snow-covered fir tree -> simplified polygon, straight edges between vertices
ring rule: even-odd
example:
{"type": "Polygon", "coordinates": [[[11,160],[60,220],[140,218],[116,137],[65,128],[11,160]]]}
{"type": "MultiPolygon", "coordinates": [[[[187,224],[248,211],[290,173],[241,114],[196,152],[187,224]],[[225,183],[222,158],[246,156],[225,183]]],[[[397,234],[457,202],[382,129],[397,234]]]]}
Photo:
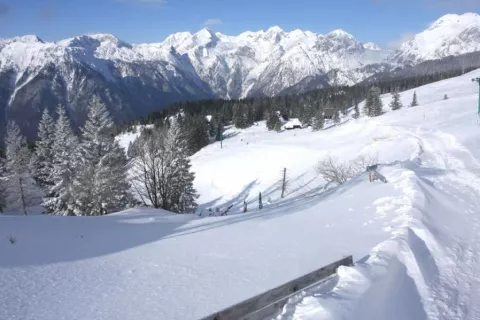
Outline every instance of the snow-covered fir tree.
{"type": "Polygon", "coordinates": [[[52,178],[53,164],[53,150],[55,127],[54,121],[47,108],[45,108],[39,123],[38,132],[38,140],[35,146],[34,160],[32,162],[32,168],[33,176],[40,186],[48,188],[53,184],[52,178]]]}
{"type": "Polygon", "coordinates": [[[3,213],[7,205],[7,199],[8,195],[7,191],[8,185],[8,179],[6,169],[6,163],[5,159],[1,158],[0,159],[0,212],[3,213]]]}
{"type": "Polygon", "coordinates": [[[33,184],[34,182],[29,169],[29,165],[31,153],[28,149],[25,138],[21,134],[19,128],[15,122],[10,121],[7,126],[7,130],[5,139],[6,157],[6,175],[9,194],[9,205],[15,206],[19,205],[22,211],[26,216],[27,212],[27,207],[31,204],[31,200],[33,196],[33,184]]]}
{"type": "Polygon", "coordinates": [[[89,106],[90,110],[85,124],[82,130],[81,142],[79,148],[79,160],[78,169],[72,184],[73,206],[75,215],[102,215],[123,209],[132,200],[129,192],[130,186],[127,180],[127,160],[125,154],[112,134],[113,123],[105,106],[98,97],[94,96],[89,106]]]}
{"type": "Polygon", "coordinates": [[[266,125],[268,130],[275,130],[275,128],[277,128],[280,123],[280,127],[281,125],[281,123],[278,115],[276,111],[268,111],[265,113],[266,125]]]}
{"type": "Polygon", "coordinates": [[[393,92],[392,93],[392,100],[390,104],[390,108],[393,110],[397,110],[403,107],[403,106],[400,100],[400,93],[399,95],[398,91],[395,91],[393,92]]]}
{"type": "Polygon", "coordinates": [[[318,110],[314,118],[312,123],[312,127],[313,131],[318,131],[323,129],[324,127],[325,122],[324,115],[322,110],[318,110]]]}
{"type": "Polygon", "coordinates": [[[71,191],[72,181],[74,177],[78,162],[76,150],[78,146],[78,140],[71,128],[70,122],[65,110],[62,106],[58,106],[57,111],[57,120],[55,125],[52,149],[52,154],[53,162],[51,175],[50,177],[52,185],[49,189],[44,200],[44,206],[49,213],[60,214],[68,214],[72,213],[73,197],[71,191]]]}
{"type": "Polygon", "coordinates": [[[413,95],[413,97],[412,101],[410,105],[411,107],[415,107],[418,106],[418,101],[416,91],[415,91],[413,95]]]}
{"type": "Polygon", "coordinates": [[[367,94],[366,101],[364,109],[365,114],[370,117],[375,117],[381,115],[383,112],[383,104],[380,97],[381,93],[380,89],[376,87],[372,87],[368,92],[367,94]]]}
{"type": "MultiPolygon", "coordinates": [[[[204,117],[200,117],[198,118],[190,118],[190,121],[184,121],[183,124],[179,128],[183,136],[186,137],[187,149],[188,154],[190,155],[194,154],[204,147],[208,145],[210,141],[208,123],[204,117]]],[[[176,125],[178,125],[178,119],[172,117],[171,121],[175,122],[176,125]]]]}
{"type": "Polygon", "coordinates": [[[194,179],[195,177],[193,172],[191,172],[191,164],[188,157],[186,141],[182,137],[179,124],[173,123],[167,131],[165,142],[165,150],[171,154],[173,167],[170,187],[172,190],[169,210],[180,213],[186,213],[193,212],[197,206],[196,201],[198,196],[193,186],[194,179]]]}
{"type": "Polygon", "coordinates": [[[340,111],[339,109],[335,109],[334,112],[333,118],[333,122],[336,124],[339,124],[340,122],[340,111]]]}
{"type": "Polygon", "coordinates": [[[358,101],[356,101],[354,107],[354,114],[351,116],[355,119],[358,119],[360,116],[359,104],[358,101]]]}
{"type": "Polygon", "coordinates": [[[236,105],[235,104],[234,109],[233,122],[236,128],[247,128],[248,126],[248,120],[247,116],[246,111],[243,104],[240,103],[236,105]]]}

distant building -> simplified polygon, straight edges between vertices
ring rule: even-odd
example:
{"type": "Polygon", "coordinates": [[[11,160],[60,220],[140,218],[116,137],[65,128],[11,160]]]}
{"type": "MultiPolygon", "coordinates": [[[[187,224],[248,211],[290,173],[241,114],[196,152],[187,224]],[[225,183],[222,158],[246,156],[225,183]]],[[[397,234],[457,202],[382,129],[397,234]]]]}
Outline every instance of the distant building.
{"type": "Polygon", "coordinates": [[[335,113],[335,109],[325,109],[324,114],[324,119],[333,119],[335,113]]]}
{"type": "Polygon", "coordinates": [[[284,126],[283,125],[284,129],[289,130],[296,129],[300,129],[302,128],[302,124],[298,118],[291,118],[284,126]]]}

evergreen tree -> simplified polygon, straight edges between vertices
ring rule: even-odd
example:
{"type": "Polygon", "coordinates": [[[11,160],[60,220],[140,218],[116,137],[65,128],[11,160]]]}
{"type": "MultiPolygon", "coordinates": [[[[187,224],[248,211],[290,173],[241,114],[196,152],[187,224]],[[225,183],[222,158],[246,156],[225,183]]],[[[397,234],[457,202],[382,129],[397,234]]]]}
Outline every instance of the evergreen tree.
{"type": "Polygon", "coordinates": [[[135,157],[136,155],[135,147],[132,141],[130,141],[128,146],[127,149],[127,157],[131,159],[135,157]]]}
{"type": "Polygon", "coordinates": [[[367,93],[367,94],[364,107],[363,110],[365,115],[369,117],[373,116],[372,115],[372,111],[374,103],[374,99],[373,92],[372,93],[373,88],[371,88],[367,93]]]}
{"type": "Polygon", "coordinates": [[[25,138],[21,135],[20,130],[16,123],[10,121],[7,126],[7,130],[5,139],[6,157],[6,166],[9,195],[12,205],[20,205],[23,213],[27,216],[27,208],[30,204],[32,193],[33,178],[32,177],[28,166],[30,161],[30,155],[25,138]]]}
{"type": "Polygon", "coordinates": [[[166,201],[169,202],[169,210],[180,213],[186,213],[193,212],[197,206],[196,201],[198,196],[193,186],[194,179],[195,177],[193,172],[191,172],[191,164],[189,159],[185,140],[182,137],[178,124],[174,124],[168,129],[165,140],[165,150],[171,154],[172,162],[172,173],[170,187],[172,190],[170,199],[166,201]]]}
{"type": "Polygon", "coordinates": [[[7,198],[8,194],[7,190],[8,184],[8,178],[7,174],[6,169],[5,159],[1,158],[0,159],[0,212],[3,213],[7,205],[7,198]]]}
{"type": "Polygon", "coordinates": [[[216,115],[212,115],[210,120],[208,123],[208,131],[210,138],[215,138],[216,136],[217,130],[218,124],[219,126],[218,120],[216,115]]]}
{"type": "Polygon", "coordinates": [[[279,117],[275,111],[270,111],[265,115],[267,115],[268,119],[267,117],[266,125],[268,130],[276,130],[276,128],[280,125],[281,127],[281,121],[280,123],[279,117]]]}
{"type": "Polygon", "coordinates": [[[85,124],[82,130],[82,139],[79,148],[80,169],[77,173],[73,182],[72,189],[75,198],[73,203],[74,213],[78,215],[102,215],[123,209],[132,200],[129,191],[130,186],[127,181],[127,160],[125,154],[112,134],[113,123],[107,110],[104,104],[95,96],[90,105],[90,110],[85,124]]]}
{"type": "Polygon", "coordinates": [[[52,147],[52,153],[53,163],[51,177],[52,186],[50,187],[44,200],[44,205],[48,212],[58,214],[65,214],[70,213],[73,200],[71,192],[71,184],[75,173],[75,169],[77,165],[76,152],[78,145],[78,140],[71,129],[70,122],[64,108],[59,106],[57,110],[58,117],[55,125],[54,140],[52,147]]]}
{"type": "Polygon", "coordinates": [[[390,104],[390,108],[393,110],[397,110],[403,107],[403,106],[400,100],[400,95],[397,91],[393,91],[395,92],[392,92],[392,100],[390,104]]]}
{"type": "Polygon", "coordinates": [[[448,100],[449,98],[447,94],[444,95],[444,100],[448,100]]]}
{"type": "Polygon", "coordinates": [[[307,126],[312,124],[313,119],[315,115],[314,109],[312,104],[308,102],[306,102],[303,107],[300,115],[299,119],[303,126],[307,126]]]}
{"type": "Polygon", "coordinates": [[[364,110],[367,116],[371,117],[375,117],[381,115],[383,112],[383,104],[380,97],[381,93],[380,89],[377,87],[373,87],[368,91],[365,105],[364,110]]]}
{"type": "Polygon", "coordinates": [[[413,99],[410,106],[413,107],[419,106],[418,105],[418,103],[416,91],[415,91],[413,95],[413,99]]]}
{"type": "Polygon", "coordinates": [[[223,136],[224,128],[222,123],[220,122],[219,122],[216,128],[215,140],[217,141],[221,141],[223,140],[223,136]]]}
{"type": "Polygon", "coordinates": [[[360,116],[359,104],[358,101],[356,101],[354,107],[354,113],[352,117],[355,119],[358,119],[360,116]]]}
{"type": "Polygon", "coordinates": [[[53,149],[55,129],[55,124],[53,118],[51,117],[47,108],[45,108],[38,128],[38,137],[39,139],[36,143],[35,155],[32,169],[35,180],[43,187],[48,187],[53,185],[52,177],[53,165],[53,149]]]}
{"type": "MultiPolygon", "coordinates": [[[[201,116],[192,117],[188,116],[183,122],[180,128],[182,134],[187,144],[187,151],[190,156],[194,154],[210,143],[210,139],[208,131],[209,130],[208,123],[205,118],[201,116]]],[[[174,121],[177,123],[177,120],[174,121]]]]}
{"type": "Polygon", "coordinates": [[[338,109],[335,109],[334,111],[333,120],[335,124],[336,124],[340,123],[341,119],[340,121],[340,113],[338,109]]]}
{"type": "Polygon", "coordinates": [[[246,112],[245,112],[243,104],[237,104],[234,109],[233,124],[234,122],[235,127],[240,129],[247,128],[248,124],[248,121],[246,112]]]}
{"type": "Polygon", "coordinates": [[[324,127],[325,121],[324,116],[322,110],[319,110],[315,116],[313,120],[313,122],[312,127],[313,131],[318,131],[323,129],[324,127]]]}

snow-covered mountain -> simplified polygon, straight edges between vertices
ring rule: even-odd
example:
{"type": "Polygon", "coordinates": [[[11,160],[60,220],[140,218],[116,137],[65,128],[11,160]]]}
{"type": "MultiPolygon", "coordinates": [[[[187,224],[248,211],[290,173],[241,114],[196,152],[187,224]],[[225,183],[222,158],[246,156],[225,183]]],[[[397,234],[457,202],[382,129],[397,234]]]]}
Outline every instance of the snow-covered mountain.
{"type": "Polygon", "coordinates": [[[410,40],[403,44],[389,59],[389,61],[401,64],[409,63],[414,64],[428,60],[434,60],[457,55],[473,52],[480,51],[480,15],[473,13],[467,13],[462,15],[452,14],[445,15],[433,23],[424,31],[416,35],[410,40]]]}
{"type": "Polygon", "coordinates": [[[141,115],[178,100],[218,97],[223,98],[238,98],[256,96],[270,96],[287,93],[297,93],[305,90],[334,85],[353,85],[381,72],[431,59],[437,59],[480,50],[480,16],[473,13],[461,15],[448,15],[443,17],[395,51],[384,49],[373,43],[362,44],[350,34],[342,30],[336,30],[324,35],[301,30],[285,31],[278,26],[257,32],[245,32],[237,36],[230,36],[204,29],[196,33],[184,32],[173,34],[160,43],[131,45],[109,34],[88,34],[56,42],[45,42],[34,35],[0,40],[0,115],[0,125],[7,119],[18,120],[27,134],[33,137],[36,124],[44,107],[53,108],[58,104],[66,105],[76,125],[82,124],[85,117],[87,101],[96,93],[105,102],[117,121],[141,115]]]}

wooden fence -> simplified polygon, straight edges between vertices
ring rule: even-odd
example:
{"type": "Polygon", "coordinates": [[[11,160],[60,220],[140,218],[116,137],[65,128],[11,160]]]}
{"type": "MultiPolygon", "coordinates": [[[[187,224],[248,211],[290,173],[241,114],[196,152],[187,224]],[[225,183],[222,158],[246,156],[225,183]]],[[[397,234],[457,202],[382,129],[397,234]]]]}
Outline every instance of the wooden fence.
{"type": "Polygon", "coordinates": [[[263,320],[272,317],[282,309],[290,297],[308,288],[318,284],[319,282],[336,273],[337,269],[341,266],[349,266],[353,265],[353,257],[349,256],[296,279],[256,296],[223,310],[215,314],[203,318],[202,320],[235,320],[239,319],[246,320],[263,320]]]}

